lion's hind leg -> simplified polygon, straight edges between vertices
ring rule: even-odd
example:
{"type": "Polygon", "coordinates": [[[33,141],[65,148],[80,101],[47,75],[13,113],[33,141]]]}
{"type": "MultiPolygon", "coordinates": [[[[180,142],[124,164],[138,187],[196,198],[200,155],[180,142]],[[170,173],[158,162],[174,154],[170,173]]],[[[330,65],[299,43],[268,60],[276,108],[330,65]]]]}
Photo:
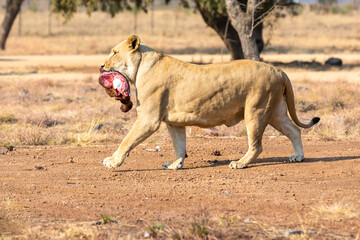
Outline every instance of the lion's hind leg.
{"type": "Polygon", "coordinates": [[[293,146],[295,153],[290,156],[289,159],[292,162],[301,162],[304,158],[303,148],[301,138],[301,134],[300,129],[296,126],[294,124],[289,118],[287,114],[287,108],[286,103],[284,99],[282,99],[277,107],[270,120],[270,125],[274,127],[274,128],[282,133],[289,138],[293,146]]]}
{"type": "Polygon", "coordinates": [[[255,111],[250,110],[245,113],[245,123],[247,131],[249,148],[247,152],[244,157],[243,157],[238,161],[232,161],[229,166],[230,168],[235,169],[239,169],[247,167],[249,163],[250,163],[258,157],[262,151],[262,136],[265,129],[268,123],[268,115],[265,110],[263,111],[257,110],[253,110],[255,111]]]}
{"type": "Polygon", "coordinates": [[[173,142],[173,144],[175,151],[175,161],[173,162],[168,162],[162,165],[163,169],[174,169],[174,170],[182,168],[184,164],[184,160],[186,156],[186,134],[185,127],[177,127],[167,124],[167,127],[173,142]]]}

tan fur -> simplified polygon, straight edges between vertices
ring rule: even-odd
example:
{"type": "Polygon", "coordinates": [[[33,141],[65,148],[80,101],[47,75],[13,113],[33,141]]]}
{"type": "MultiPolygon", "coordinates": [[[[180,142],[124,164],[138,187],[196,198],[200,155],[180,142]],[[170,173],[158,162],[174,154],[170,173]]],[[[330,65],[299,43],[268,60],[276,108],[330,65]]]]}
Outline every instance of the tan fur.
{"type": "Polygon", "coordinates": [[[203,65],[190,64],[160,53],[140,43],[140,39],[136,36],[132,36],[116,46],[105,61],[104,67],[106,71],[116,70],[127,76],[129,80],[133,82],[136,88],[137,114],[137,119],[134,125],[117,150],[112,156],[104,160],[104,165],[108,167],[116,167],[121,165],[126,157],[132,149],[147,138],[159,128],[161,122],[165,122],[173,141],[176,155],[174,162],[164,164],[163,168],[178,169],[183,167],[186,151],[186,139],[185,126],[213,127],[224,124],[230,127],[245,119],[249,143],[249,149],[245,156],[238,161],[230,162],[230,168],[244,168],[260,154],[262,150],[261,139],[266,126],[270,124],[287,136],[292,142],[295,152],[290,158],[291,161],[302,161],[304,157],[301,140],[300,131],[293,123],[301,127],[310,127],[316,123],[302,124],[296,116],[293,91],[289,80],[284,72],[268,64],[247,60],[239,60],[226,63],[203,65]],[[289,108],[289,113],[293,121],[290,120],[287,114],[289,108]]]}

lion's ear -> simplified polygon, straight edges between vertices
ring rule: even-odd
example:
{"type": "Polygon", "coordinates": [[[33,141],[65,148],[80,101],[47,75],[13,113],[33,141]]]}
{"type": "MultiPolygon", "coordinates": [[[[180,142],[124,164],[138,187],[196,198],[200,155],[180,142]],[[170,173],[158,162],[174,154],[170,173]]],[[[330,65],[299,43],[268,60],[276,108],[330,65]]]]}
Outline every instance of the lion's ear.
{"type": "Polygon", "coordinates": [[[127,40],[127,42],[126,42],[129,47],[130,50],[131,48],[131,52],[136,51],[138,49],[140,42],[140,38],[138,36],[134,35],[132,36],[130,36],[127,40]]]}

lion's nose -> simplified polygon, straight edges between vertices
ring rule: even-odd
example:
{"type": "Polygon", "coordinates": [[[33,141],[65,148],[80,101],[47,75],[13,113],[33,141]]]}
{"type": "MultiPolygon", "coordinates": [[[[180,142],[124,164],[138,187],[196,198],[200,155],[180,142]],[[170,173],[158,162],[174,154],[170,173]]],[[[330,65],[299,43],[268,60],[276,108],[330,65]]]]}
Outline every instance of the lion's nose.
{"type": "Polygon", "coordinates": [[[104,66],[106,65],[102,64],[104,65],[101,65],[100,70],[99,68],[100,73],[104,72],[104,66]]]}

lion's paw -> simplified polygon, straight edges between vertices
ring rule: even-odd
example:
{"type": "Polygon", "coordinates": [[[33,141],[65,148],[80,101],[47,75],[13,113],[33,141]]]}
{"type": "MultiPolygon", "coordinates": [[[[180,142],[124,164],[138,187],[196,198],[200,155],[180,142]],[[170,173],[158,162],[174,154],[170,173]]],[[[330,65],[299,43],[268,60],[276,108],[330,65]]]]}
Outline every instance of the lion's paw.
{"type": "Polygon", "coordinates": [[[118,162],[112,157],[108,157],[103,160],[103,165],[108,168],[114,168],[120,165],[116,163],[118,162]]]}
{"type": "Polygon", "coordinates": [[[247,167],[247,165],[243,163],[240,162],[242,161],[232,161],[229,165],[230,168],[233,169],[242,169],[247,167]]]}
{"type": "Polygon", "coordinates": [[[292,154],[289,158],[290,162],[302,162],[304,158],[304,155],[296,154],[292,154]]]}
{"type": "Polygon", "coordinates": [[[173,162],[168,162],[162,165],[162,168],[165,169],[170,169],[175,170],[184,168],[183,167],[183,161],[177,161],[173,162]]]}

